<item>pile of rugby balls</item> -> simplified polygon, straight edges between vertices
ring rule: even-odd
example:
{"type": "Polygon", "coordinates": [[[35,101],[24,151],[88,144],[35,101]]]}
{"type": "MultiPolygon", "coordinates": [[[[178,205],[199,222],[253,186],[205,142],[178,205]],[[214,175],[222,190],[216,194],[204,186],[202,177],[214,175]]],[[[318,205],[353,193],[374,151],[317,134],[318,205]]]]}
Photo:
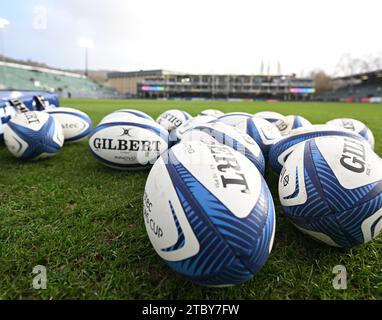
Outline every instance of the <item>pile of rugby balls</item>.
{"type": "MultiPolygon", "coordinates": [[[[208,286],[222,286],[240,284],[252,278],[266,262],[271,251],[275,232],[275,212],[272,196],[263,177],[266,161],[279,176],[279,197],[285,213],[298,229],[320,241],[334,246],[349,247],[372,240],[382,231],[382,160],[373,152],[374,140],[372,132],[360,121],[349,119],[336,119],[324,125],[314,125],[301,116],[285,116],[272,112],[262,112],[254,115],[236,112],[222,115],[210,113],[188,120],[184,115],[180,124],[181,111],[168,111],[164,117],[166,121],[164,127],[169,130],[169,137],[175,129],[176,140],[168,150],[162,153],[150,171],[145,188],[143,203],[144,221],[149,238],[155,250],[170,268],[187,279],[208,286]],[[173,119],[178,125],[170,127],[167,119],[173,119]]],[[[158,122],[163,123],[161,116],[158,122]]]]}
{"type": "Polygon", "coordinates": [[[314,125],[303,117],[294,115],[285,116],[274,112],[260,112],[254,115],[248,113],[236,112],[225,114],[218,110],[208,109],[193,117],[181,110],[169,110],[160,115],[156,121],[143,112],[124,108],[107,115],[93,131],[90,136],[89,145],[94,157],[103,164],[113,168],[130,170],[151,168],[146,183],[143,200],[144,221],[149,239],[158,254],[172,270],[191,281],[208,286],[224,286],[242,283],[252,278],[265,264],[272,249],[275,232],[275,210],[272,196],[263,176],[267,163],[279,177],[279,198],[286,214],[297,228],[316,239],[334,246],[348,247],[369,241],[377,236],[382,230],[382,160],[373,152],[374,140],[372,132],[360,121],[349,119],[337,119],[321,125],[314,125]]]}
{"type": "Polygon", "coordinates": [[[36,160],[53,156],[59,152],[65,143],[73,143],[85,139],[92,129],[92,122],[88,115],[76,109],[63,107],[57,108],[47,108],[43,111],[27,111],[26,107],[19,110],[14,110],[3,127],[3,135],[5,144],[10,152],[17,158],[24,160],[36,160]]]}

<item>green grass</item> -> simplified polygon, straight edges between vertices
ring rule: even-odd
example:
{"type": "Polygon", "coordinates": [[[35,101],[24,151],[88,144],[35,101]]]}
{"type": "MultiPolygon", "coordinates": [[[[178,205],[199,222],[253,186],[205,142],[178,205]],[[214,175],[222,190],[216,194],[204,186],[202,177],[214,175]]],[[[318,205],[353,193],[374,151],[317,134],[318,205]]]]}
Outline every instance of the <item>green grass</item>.
{"type": "MultiPolygon", "coordinates": [[[[85,142],[65,146],[61,153],[51,159],[37,162],[23,163],[12,157],[4,146],[0,147],[0,299],[161,299],[376,299],[382,299],[382,236],[373,242],[350,249],[337,249],[319,244],[301,233],[292,226],[283,214],[277,197],[277,176],[268,170],[266,177],[275,200],[277,219],[275,243],[267,264],[252,280],[243,285],[218,289],[201,287],[184,280],[167,268],[152,248],[145,230],[142,213],[142,199],[145,182],[148,172],[133,172],[117,171],[104,167],[93,159],[85,142]],[[48,290],[33,290],[32,285],[32,268],[38,264],[46,265],[48,275],[48,290]],[[348,271],[348,290],[337,291],[332,288],[333,267],[339,264],[345,265],[348,271]]],[[[223,102],[214,102],[95,100],[63,100],[62,105],[78,108],[88,113],[96,124],[104,115],[118,108],[135,108],[146,112],[155,117],[166,109],[177,108],[188,111],[194,115],[205,108],[218,108],[225,112],[234,111],[256,112],[263,110],[272,110],[287,114],[299,114],[306,117],[314,123],[322,123],[336,117],[353,117],[365,122],[373,131],[376,138],[376,152],[382,155],[382,105],[353,104],[223,102]]]]}

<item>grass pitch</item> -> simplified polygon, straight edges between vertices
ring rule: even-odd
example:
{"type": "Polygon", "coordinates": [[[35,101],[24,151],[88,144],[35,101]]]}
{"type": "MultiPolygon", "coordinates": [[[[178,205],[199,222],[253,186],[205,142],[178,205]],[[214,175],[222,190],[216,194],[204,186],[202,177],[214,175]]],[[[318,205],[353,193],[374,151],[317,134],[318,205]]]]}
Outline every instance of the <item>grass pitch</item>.
{"type": "MultiPolygon", "coordinates": [[[[382,236],[373,242],[350,249],[336,249],[317,243],[294,228],[282,213],[277,193],[277,176],[268,169],[266,177],[274,198],[277,220],[275,243],[268,262],[253,280],[239,286],[215,289],[198,286],[184,280],[167,268],[152,248],[145,230],[142,213],[142,199],[145,182],[148,172],[130,172],[108,169],[94,160],[88,149],[87,141],[67,146],[54,158],[36,162],[23,163],[13,158],[2,144],[0,148],[0,299],[220,299],[382,299],[382,236]],[[46,266],[48,279],[47,290],[35,290],[32,286],[32,268],[38,264],[46,266]],[[332,285],[333,267],[340,264],[344,265],[348,272],[348,290],[335,290],[332,285]]],[[[318,124],[337,117],[352,117],[365,122],[372,130],[376,139],[376,152],[382,156],[382,105],[359,104],[311,103],[210,102],[123,100],[73,100],[62,100],[62,105],[80,109],[88,113],[96,125],[105,114],[120,108],[135,108],[146,112],[154,117],[171,108],[183,109],[194,115],[205,108],[217,108],[225,112],[240,111],[253,113],[264,110],[273,110],[286,114],[299,114],[318,124]]]]}

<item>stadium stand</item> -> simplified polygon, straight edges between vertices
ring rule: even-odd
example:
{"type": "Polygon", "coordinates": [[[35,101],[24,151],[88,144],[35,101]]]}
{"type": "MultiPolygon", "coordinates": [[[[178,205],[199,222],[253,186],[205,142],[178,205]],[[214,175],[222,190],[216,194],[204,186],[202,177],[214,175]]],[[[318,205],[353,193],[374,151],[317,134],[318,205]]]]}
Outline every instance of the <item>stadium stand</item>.
{"type": "Polygon", "coordinates": [[[382,70],[377,71],[336,78],[332,80],[333,84],[334,90],[326,93],[320,96],[320,100],[329,101],[346,101],[350,102],[354,101],[371,102],[378,102],[382,101],[382,70]]]}
{"type": "Polygon", "coordinates": [[[92,80],[82,75],[63,71],[33,66],[4,62],[0,62],[0,89],[7,90],[42,90],[56,93],[59,97],[72,97],[95,98],[110,98],[119,97],[119,95],[115,89],[99,84],[92,80]]]}
{"type": "Polygon", "coordinates": [[[188,74],[158,69],[159,70],[145,70],[126,72],[112,72],[108,73],[108,84],[116,89],[122,94],[133,97],[145,98],[186,99],[244,99],[267,100],[282,100],[307,101],[311,99],[315,91],[312,79],[308,78],[297,78],[295,74],[289,75],[256,75],[244,74],[240,75],[226,74],[188,74]]]}

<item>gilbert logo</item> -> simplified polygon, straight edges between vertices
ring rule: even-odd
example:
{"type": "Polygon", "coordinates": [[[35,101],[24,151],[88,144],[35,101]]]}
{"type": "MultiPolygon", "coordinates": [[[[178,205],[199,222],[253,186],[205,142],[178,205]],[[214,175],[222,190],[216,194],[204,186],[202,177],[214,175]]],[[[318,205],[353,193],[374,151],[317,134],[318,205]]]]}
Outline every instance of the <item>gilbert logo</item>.
{"type": "Polygon", "coordinates": [[[122,136],[127,136],[131,137],[130,131],[134,129],[131,128],[122,128],[123,132],[121,135],[122,136]]]}
{"type": "Polygon", "coordinates": [[[289,174],[287,175],[283,178],[283,186],[286,187],[289,183],[289,174]]]}
{"type": "Polygon", "coordinates": [[[286,130],[288,126],[283,120],[279,120],[276,124],[277,128],[281,131],[282,131],[286,130]]]}
{"type": "Polygon", "coordinates": [[[343,153],[340,159],[341,165],[347,169],[356,173],[362,173],[365,171],[366,161],[365,163],[366,157],[366,152],[364,144],[358,141],[352,139],[344,138],[345,144],[344,142],[343,153]]]}
{"type": "MultiPolygon", "coordinates": [[[[95,149],[111,150],[126,151],[141,151],[160,152],[161,141],[138,140],[128,139],[129,140],[123,139],[99,138],[94,138],[93,145],[95,149]]],[[[128,135],[130,132],[124,132],[124,135],[128,135]]]]}
{"type": "Polygon", "coordinates": [[[220,176],[223,188],[227,188],[233,185],[240,186],[242,187],[241,193],[245,193],[249,194],[250,192],[246,177],[233,153],[230,151],[233,149],[224,146],[212,145],[207,145],[217,165],[217,169],[221,174],[220,176]]]}
{"type": "Polygon", "coordinates": [[[167,114],[163,115],[163,119],[165,119],[169,121],[169,122],[174,124],[177,128],[178,127],[182,124],[182,121],[170,113],[165,113],[167,114]]]}
{"type": "Polygon", "coordinates": [[[29,123],[27,124],[40,123],[40,121],[36,113],[34,112],[28,112],[24,113],[26,120],[29,123]]]}

